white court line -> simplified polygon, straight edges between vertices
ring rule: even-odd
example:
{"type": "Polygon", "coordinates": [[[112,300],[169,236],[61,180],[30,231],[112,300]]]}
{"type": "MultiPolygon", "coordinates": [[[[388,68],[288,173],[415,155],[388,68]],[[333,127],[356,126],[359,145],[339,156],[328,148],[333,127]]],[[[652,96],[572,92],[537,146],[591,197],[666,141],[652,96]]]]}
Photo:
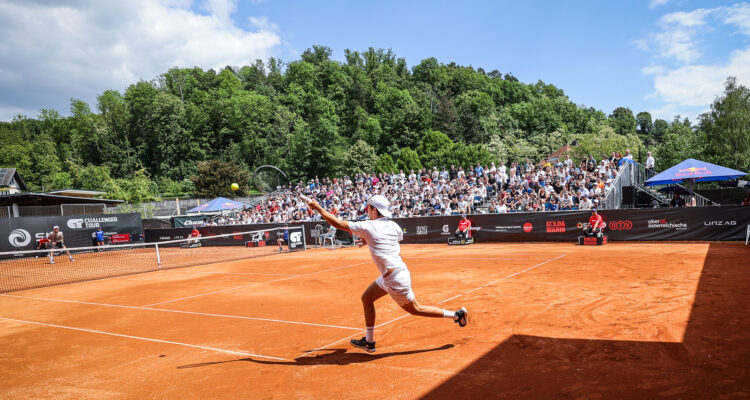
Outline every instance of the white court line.
{"type": "MultiPolygon", "coordinates": [[[[509,275],[465,292],[439,302],[436,304],[442,304],[449,301],[502,281],[509,278],[556,260],[566,256],[566,253],[552,259],[550,259],[518,272],[509,275]]],[[[297,359],[327,348],[331,346],[351,338],[362,334],[366,332],[365,330],[360,330],[360,332],[328,344],[324,346],[307,352],[294,358],[297,359]]],[[[386,322],[375,326],[375,328],[379,328],[410,316],[412,314],[406,314],[386,322]]]]}
{"type": "Polygon", "coordinates": [[[284,361],[288,361],[283,358],[262,355],[218,348],[190,344],[164,340],[121,334],[97,330],[74,327],[53,324],[2,317],[0,315],[0,319],[22,323],[72,330],[126,338],[161,343],[169,344],[219,352],[250,357],[256,357],[284,361]]]}
{"type": "Polygon", "coordinates": [[[405,260],[414,259],[439,260],[524,260],[528,261],[529,257],[506,258],[496,257],[452,257],[454,258],[446,257],[401,257],[405,260]]]}
{"type": "Polygon", "coordinates": [[[262,273],[247,273],[233,272],[211,271],[192,271],[182,270],[180,268],[176,268],[172,270],[181,270],[180,272],[183,273],[206,274],[217,274],[221,275],[225,274],[230,275],[250,275],[271,276],[299,276],[299,274],[284,274],[262,273]]]}
{"type": "Polygon", "coordinates": [[[345,266],[307,273],[293,276],[261,282],[256,282],[236,287],[229,288],[211,292],[169,300],[145,305],[142,307],[150,307],[156,305],[164,304],[183,300],[205,296],[215,294],[227,292],[239,289],[257,285],[282,281],[316,274],[333,271],[370,263],[373,261],[367,261],[345,266]]]}
{"type": "Polygon", "coordinates": [[[289,324],[306,325],[311,326],[355,330],[359,331],[361,328],[304,322],[263,318],[220,314],[206,313],[188,311],[174,310],[158,308],[151,308],[136,306],[120,305],[104,303],[89,302],[72,300],[56,299],[4,294],[0,294],[0,297],[5,297],[25,299],[66,303],[90,305],[108,307],[165,312],[183,314],[228,318],[235,319],[240,319],[289,324]]]}

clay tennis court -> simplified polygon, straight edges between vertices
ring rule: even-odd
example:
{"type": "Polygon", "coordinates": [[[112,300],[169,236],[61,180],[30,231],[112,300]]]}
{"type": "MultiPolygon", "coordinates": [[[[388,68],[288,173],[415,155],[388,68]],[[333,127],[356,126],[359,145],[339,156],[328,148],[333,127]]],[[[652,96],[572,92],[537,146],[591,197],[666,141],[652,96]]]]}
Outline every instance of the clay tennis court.
{"type": "Polygon", "coordinates": [[[366,248],[323,249],[125,276],[0,294],[0,398],[182,398],[325,399],[336,398],[409,399],[505,398],[510,399],[629,399],[636,398],[727,399],[750,398],[750,309],[749,248],[737,243],[614,243],[599,247],[564,244],[507,244],[443,245],[403,245],[402,254],[412,272],[413,286],[420,302],[454,309],[464,305],[470,312],[470,324],[462,330],[449,320],[408,317],[388,296],[376,302],[378,352],[370,355],[349,346],[348,339],[363,336],[363,319],[359,295],[378,274],[366,248]]]}

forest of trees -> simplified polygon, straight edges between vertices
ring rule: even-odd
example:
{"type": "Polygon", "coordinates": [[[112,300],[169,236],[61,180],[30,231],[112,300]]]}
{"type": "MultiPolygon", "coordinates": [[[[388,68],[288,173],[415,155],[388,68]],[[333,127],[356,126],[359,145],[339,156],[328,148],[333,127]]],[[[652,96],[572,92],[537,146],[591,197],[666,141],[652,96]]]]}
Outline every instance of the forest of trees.
{"type": "Polygon", "coordinates": [[[655,154],[658,171],[691,156],[746,171],[750,168],[750,90],[728,77],[724,92],[696,124],[678,116],[671,121],[652,118],[651,114],[618,107],[610,113],[572,103],[561,89],[541,81],[530,84],[520,82],[512,74],[456,65],[429,58],[412,67],[388,50],[345,51],[345,62],[331,60],[332,49],[316,45],[304,52],[299,60],[285,63],[273,58],[246,66],[204,71],[199,68],[173,68],[151,81],[134,83],[122,93],[110,89],[100,94],[94,107],[78,99],[71,99],[69,118],[52,109],[42,109],[35,118],[19,116],[10,122],[0,122],[0,166],[17,168],[32,191],[72,188],[106,191],[108,197],[134,202],[206,192],[198,187],[210,172],[207,162],[234,171],[244,192],[251,188],[248,176],[256,167],[268,163],[279,167],[295,179],[456,164],[467,166],[476,162],[540,160],[565,144],[577,139],[576,156],[630,150],[642,160],[647,150],[655,154]]]}

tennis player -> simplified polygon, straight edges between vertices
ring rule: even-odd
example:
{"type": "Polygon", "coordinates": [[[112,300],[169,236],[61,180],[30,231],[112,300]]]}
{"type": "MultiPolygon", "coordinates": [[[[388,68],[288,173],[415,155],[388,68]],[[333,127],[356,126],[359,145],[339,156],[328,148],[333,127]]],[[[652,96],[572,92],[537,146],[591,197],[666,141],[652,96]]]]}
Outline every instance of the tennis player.
{"type": "Polygon", "coordinates": [[[315,200],[310,200],[309,206],[318,212],[333,227],[347,231],[360,237],[365,245],[369,245],[371,256],[381,275],[366,289],[361,298],[364,309],[366,328],[366,336],[358,340],[351,340],[351,344],[370,353],[375,352],[374,330],[376,314],[374,304],[376,300],[388,294],[406,311],[413,315],[440,318],[450,318],[462,327],[466,326],[468,319],[468,311],[463,307],[456,311],[451,311],[432,306],[421,305],[417,300],[412,290],[410,272],[401,258],[399,241],[403,240],[403,232],[399,225],[390,220],[389,202],[383,195],[374,195],[367,201],[367,211],[370,221],[355,222],[343,221],[327,211],[315,200]]]}
{"type": "Polygon", "coordinates": [[[71,262],[75,261],[74,260],[64,243],[64,237],[62,231],[60,231],[59,226],[54,226],[53,231],[48,234],[47,238],[52,249],[49,254],[50,264],[54,264],[54,248],[60,248],[64,250],[67,254],[71,262]]]}

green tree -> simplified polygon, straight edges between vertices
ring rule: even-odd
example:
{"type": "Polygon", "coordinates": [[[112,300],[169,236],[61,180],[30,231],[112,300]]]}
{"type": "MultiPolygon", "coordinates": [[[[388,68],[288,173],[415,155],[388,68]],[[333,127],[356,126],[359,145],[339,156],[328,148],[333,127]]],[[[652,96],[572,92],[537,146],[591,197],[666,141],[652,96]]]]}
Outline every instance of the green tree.
{"type": "Polygon", "coordinates": [[[662,119],[656,119],[653,126],[651,130],[651,136],[656,143],[662,143],[664,139],[664,136],[669,128],[669,123],[662,119]]]}
{"type": "Polygon", "coordinates": [[[236,196],[247,192],[250,179],[250,174],[235,164],[224,162],[217,160],[211,160],[207,161],[202,161],[197,163],[197,173],[189,178],[195,186],[194,195],[201,197],[214,197],[223,196],[227,197],[236,196]],[[241,186],[239,191],[232,191],[231,186],[232,183],[237,183],[241,186]]]}
{"type": "Polygon", "coordinates": [[[495,107],[491,97],[486,93],[477,90],[473,90],[462,94],[456,98],[456,117],[458,124],[458,136],[466,143],[482,143],[488,140],[492,130],[491,117],[495,107]]]}
{"type": "Polygon", "coordinates": [[[724,93],[714,101],[709,112],[701,115],[700,129],[705,136],[705,155],[709,161],[744,171],[750,171],[750,89],[738,83],[736,77],[730,77],[726,80],[724,93]]]}
{"type": "Polygon", "coordinates": [[[375,171],[379,173],[384,172],[390,173],[397,172],[398,168],[396,164],[390,155],[386,153],[387,154],[381,154],[378,158],[378,160],[375,166],[375,171]]]}
{"type": "Polygon", "coordinates": [[[373,147],[361,140],[357,140],[347,151],[344,160],[346,169],[350,174],[367,173],[375,171],[375,168],[378,161],[378,157],[375,152],[373,147]]]}
{"type": "Polygon", "coordinates": [[[432,130],[427,130],[423,136],[417,151],[420,157],[421,165],[431,167],[444,163],[445,154],[450,151],[454,143],[448,136],[441,132],[432,130]]]}
{"type": "Polygon", "coordinates": [[[651,140],[651,133],[653,126],[652,117],[650,113],[646,112],[639,112],[636,117],[636,132],[643,142],[644,141],[651,140]]]}
{"type": "Polygon", "coordinates": [[[581,135],[577,136],[577,144],[572,151],[576,159],[582,159],[592,154],[597,160],[603,155],[609,155],[611,152],[616,151],[624,153],[627,148],[634,152],[642,146],[640,139],[635,134],[627,135],[616,134],[611,126],[603,125],[599,127],[597,134],[591,135],[581,135]]]}
{"type": "Polygon", "coordinates": [[[636,130],[636,120],[631,110],[625,107],[617,107],[609,116],[609,123],[615,133],[622,135],[634,134],[636,130]]]}
{"type": "Polygon", "coordinates": [[[416,151],[412,150],[408,148],[402,148],[399,153],[397,164],[398,168],[405,171],[422,169],[422,165],[420,161],[419,156],[416,151]]]}
{"type": "Polygon", "coordinates": [[[664,170],[688,158],[695,158],[699,159],[703,158],[704,147],[705,143],[701,136],[697,131],[693,130],[691,126],[680,121],[678,115],[663,134],[663,143],[655,149],[656,170],[664,170]]]}
{"type": "Polygon", "coordinates": [[[156,185],[150,178],[144,169],[140,169],[131,176],[127,178],[116,179],[107,181],[105,188],[107,198],[124,200],[129,203],[136,204],[153,201],[157,199],[158,189],[156,185]]]}

